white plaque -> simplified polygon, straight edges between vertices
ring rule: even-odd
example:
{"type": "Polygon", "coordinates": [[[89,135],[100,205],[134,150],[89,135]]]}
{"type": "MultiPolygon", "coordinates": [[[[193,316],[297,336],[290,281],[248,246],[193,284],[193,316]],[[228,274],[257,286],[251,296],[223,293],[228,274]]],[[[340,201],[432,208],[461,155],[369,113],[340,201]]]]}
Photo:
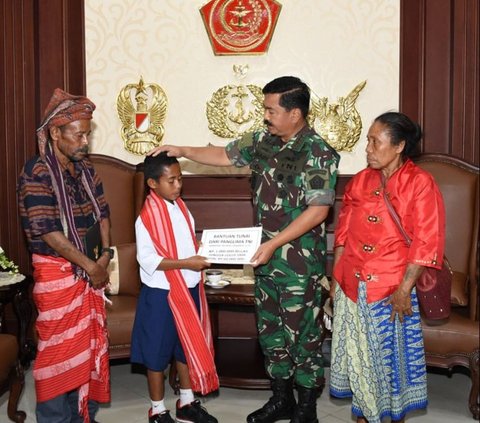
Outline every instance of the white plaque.
{"type": "Polygon", "coordinates": [[[262,227],[248,227],[246,228],[238,228],[207,230],[202,231],[201,246],[198,254],[207,258],[209,262],[223,264],[248,264],[261,243],[262,227]]]}

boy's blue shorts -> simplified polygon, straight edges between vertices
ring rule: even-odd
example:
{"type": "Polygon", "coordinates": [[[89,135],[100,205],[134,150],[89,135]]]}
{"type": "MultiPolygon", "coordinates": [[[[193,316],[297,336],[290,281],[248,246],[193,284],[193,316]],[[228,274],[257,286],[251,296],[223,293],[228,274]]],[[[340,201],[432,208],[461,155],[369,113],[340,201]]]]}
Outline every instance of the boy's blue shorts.
{"type": "MultiPolygon", "coordinates": [[[[131,352],[131,363],[142,363],[147,369],[155,371],[163,371],[167,368],[173,357],[179,362],[186,363],[185,355],[176,328],[174,318],[167,300],[169,290],[154,288],[143,285],[138,299],[135,319],[132,333],[131,352]]],[[[189,289],[196,306],[198,313],[199,307],[199,290],[198,286],[189,289]]]]}

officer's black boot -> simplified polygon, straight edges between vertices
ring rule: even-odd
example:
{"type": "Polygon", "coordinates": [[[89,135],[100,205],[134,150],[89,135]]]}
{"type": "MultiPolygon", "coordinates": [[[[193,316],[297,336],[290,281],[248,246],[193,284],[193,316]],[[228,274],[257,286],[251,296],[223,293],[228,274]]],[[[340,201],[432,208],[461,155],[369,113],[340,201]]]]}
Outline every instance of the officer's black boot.
{"type": "Polygon", "coordinates": [[[290,423],[318,423],[317,415],[316,410],[316,405],[318,394],[318,390],[315,388],[311,389],[299,386],[297,390],[298,390],[298,403],[295,407],[293,417],[290,423]]]}
{"type": "Polygon", "coordinates": [[[273,395],[263,407],[253,412],[247,416],[247,423],[272,423],[279,420],[292,418],[295,405],[296,405],[295,398],[293,394],[293,383],[292,379],[283,379],[277,378],[272,381],[271,384],[273,395]]]}

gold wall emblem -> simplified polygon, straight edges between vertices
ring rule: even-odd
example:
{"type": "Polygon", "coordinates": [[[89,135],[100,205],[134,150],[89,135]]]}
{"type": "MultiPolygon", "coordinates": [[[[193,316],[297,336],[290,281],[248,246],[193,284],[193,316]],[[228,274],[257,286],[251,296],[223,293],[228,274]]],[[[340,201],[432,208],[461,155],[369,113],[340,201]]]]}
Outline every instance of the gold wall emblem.
{"type": "MultiPolygon", "coordinates": [[[[213,93],[211,100],[207,102],[206,109],[207,118],[209,125],[209,129],[216,135],[223,138],[235,138],[246,132],[251,132],[260,129],[263,125],[263,97],[262,88],[252,84],[242,85],[227,85],[220,88],[213,93]]],[[[234,65],[233,69],[237,78],[242,79],[245,77],[248,71],[248,65],[234,65]]]]}
{"type": "MultiPolygon", "coordinates": [[[[251,132],[263,128],[264,113],[263,102],[264,98],[261,87],[254,85],[226,85],[214,92],[210,101],[207,102],[206,112],[209,129],[216,135],[222,138],[236,138],[247,132],[251,132]]],[[[362,122],[360,115],[355,106],[356,101],[360,92],[366,85],[366,80],[359,84],[345,97],[339,97],[337,103],[329,104],[326,97],[319,97],[312,93],[310,111],[307,120],[310,126],[314,128],[330,145],[338,151],[352,151],[361,136],[362,122]]],[[[234,71],[237,77],[241,78],[245,77],[249,66],[234,65],[234,71]]]]}
{"type": "Polygon", "coordinates": [[[326,97],[320,98],[312,94],[310,112],[308,118],[309,124],[334,148],[338,151],[352,151],[354,147],[359,140],[362,128],[362,123],[360,115],[355,107],[355,103],[361,90],[366,86],[366,80],[359,84],[345,97],[339,97],[337,103],[329,104],[326,97]]]}
{"type": "Polygon", "coordinates": [[[121,136],[124,142],[124,146],[127,151],[137,155],[144,155],[149,152],[152,148],[161,145],[161,141],[164,135],[164,128],[163,124],[166,118],[167,102],[166,94],[160,86],[154,83],[149,83],[145,84],[141,76],[139,84],[127,84],[120,92],[117,99],[117,113],[122,123],[121,136]]]}

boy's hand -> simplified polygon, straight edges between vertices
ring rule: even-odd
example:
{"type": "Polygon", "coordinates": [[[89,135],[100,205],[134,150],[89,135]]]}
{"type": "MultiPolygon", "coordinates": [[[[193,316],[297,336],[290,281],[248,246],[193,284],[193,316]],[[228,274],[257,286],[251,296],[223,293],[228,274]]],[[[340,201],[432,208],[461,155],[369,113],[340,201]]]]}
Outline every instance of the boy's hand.
{"type": "Polygon", "coordinates": [[[205,257],[197,255],[190,257],[191,258],[184,259],[184,264],[186,264],[182,267],[188,269],[195,271],[200,271],[211,266],[211,265],[210,261],[209,263],[206,257],[205,257]]]}

